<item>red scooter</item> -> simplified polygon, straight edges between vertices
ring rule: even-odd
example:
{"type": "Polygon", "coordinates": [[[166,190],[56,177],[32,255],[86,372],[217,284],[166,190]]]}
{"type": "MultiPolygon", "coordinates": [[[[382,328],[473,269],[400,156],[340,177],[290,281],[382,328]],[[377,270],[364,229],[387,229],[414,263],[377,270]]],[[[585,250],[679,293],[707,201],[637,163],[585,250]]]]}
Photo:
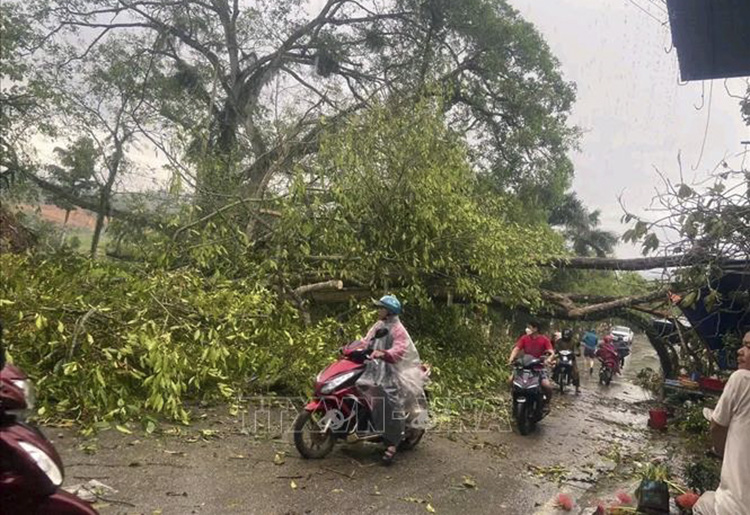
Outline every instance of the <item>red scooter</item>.
{"type": "Polygon", "coordinates": [[[22,411],[33,409],[33,387],[29,379],[20,369],[5,362],[5,354],[2,343],[2,326],[0,326],[0,514],[96,515],[96,511],[86,502],[60,488],[63,480],[63,467],[60,457],[50,441],[37,429],[23,422],[22,411]]]}
{"type": "MultiPolygon", "coordinates": [[[[371,400],[357,388],[356,383],[358,379],[364,372],[372,350],[370,342],[355,341],[342,348],[340,358],[325,369],[316,378],[314,397],[297,416],[294,425],[294,442],[298,451],[304,458],[317,459],[325,457],[333,448],[336,441],[343,440],[350,444],[362,441],[382,442],[382,434],[373,428],[371,400]]],[[[428,420],[426,391],[425,395],[407,415],[405,433],[404,437],[399,446],[399,450],[407,450],[416,446],[423,437],[428,420]]],[[[388,332],[383,329],[376,332],[373,340],[383,337],[388,332]]],[[[429,367],[422,365],[425,383],[429,376],[429,367]]]]}

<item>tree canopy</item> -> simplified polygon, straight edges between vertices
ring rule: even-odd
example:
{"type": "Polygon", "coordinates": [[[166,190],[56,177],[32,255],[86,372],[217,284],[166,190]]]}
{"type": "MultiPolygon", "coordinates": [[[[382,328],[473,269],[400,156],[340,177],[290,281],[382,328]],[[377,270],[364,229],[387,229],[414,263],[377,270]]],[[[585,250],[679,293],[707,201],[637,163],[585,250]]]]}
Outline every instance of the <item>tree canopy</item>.
{"type": "Polygon", "coordinates": [[[476,167],[495,179],[497,189],[538,197],[543,190],[547,196],[559,195],[569,182],[573,170],[566,155],[577,134],[566,122],[574,97],[574,87],[561,78],[556,60],[536,30],[503,0],[359,2],[340,0],[304,4],[294,1],[241,3],[222,0],[204,1],[145,2],[47,0],[24,3],[27,15],[43,22],[45,60],[57,70],[95,57],[95,49],[113,39],[122,54],[147,58],[151,72],[144,87],[146,108],[154,115],[142,129],[163,149],[172,153],[205,206],[217,207],[222,196],[240,191],[247,197],[262,196],[275,177],[290,173],[297,163],[318,150],[322,127],[340,123],[371,104],[393,96],[417,102],[422,96],[439,94],[448,100],[441,105],[471,149],[468,154],[476,167]]]}

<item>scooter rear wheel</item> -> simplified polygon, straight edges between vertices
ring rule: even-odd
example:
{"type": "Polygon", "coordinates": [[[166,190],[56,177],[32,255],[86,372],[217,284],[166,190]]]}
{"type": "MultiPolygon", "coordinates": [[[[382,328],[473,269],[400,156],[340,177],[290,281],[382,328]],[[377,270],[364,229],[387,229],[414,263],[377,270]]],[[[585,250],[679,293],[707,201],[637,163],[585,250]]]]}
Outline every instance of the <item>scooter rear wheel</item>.
{"type": "Polygon", "coordinates": [[[321,459],[332,451],[334,444],[334,435],[330,430],[322,431],[318,423],[320,414],[303,411],[298,414],[293,425],[295,446],[300,454],[305,458],[310,459],[321,459]]]}

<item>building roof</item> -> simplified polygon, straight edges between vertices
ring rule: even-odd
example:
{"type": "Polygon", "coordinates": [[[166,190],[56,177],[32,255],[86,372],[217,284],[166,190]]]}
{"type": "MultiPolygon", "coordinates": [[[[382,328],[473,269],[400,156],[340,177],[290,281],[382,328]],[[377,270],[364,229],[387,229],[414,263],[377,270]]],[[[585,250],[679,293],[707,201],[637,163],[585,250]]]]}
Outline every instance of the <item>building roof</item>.
{"type": "Polygon", "coordinates": [[[673,44],[677,51],[681,76],[684,81],[746,76],[750,76],[750,0],[667,0],[673,44]]]}

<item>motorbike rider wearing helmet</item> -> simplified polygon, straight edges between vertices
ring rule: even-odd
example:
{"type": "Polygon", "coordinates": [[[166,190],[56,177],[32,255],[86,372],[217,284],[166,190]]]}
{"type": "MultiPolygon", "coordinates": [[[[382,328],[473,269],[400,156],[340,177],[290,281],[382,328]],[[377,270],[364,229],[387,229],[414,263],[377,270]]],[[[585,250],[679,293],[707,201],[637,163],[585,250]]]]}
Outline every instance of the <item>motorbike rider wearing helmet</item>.
{"type": "Polygon", "coordinates": [[[575,349],[576,345],[573,339],[573,331],[570,329],[564,329],[561,334],[561,337],[555,341],[554,345],[556,353],[562,350],[567,350],[571,352],[572,362],[572,370],[571,374],[575,388],[576,394],[580,394],[580,379],[576,357],[575,349]]]}
{"type": "MultiPolygon", "coordinates": [[[[517,341],[508,360],[508,364],[512,365],[519,353],[523,351],[525,355],[529,355],[540,359],[546,356],[546,364],[550,365],[554,351],[552,344],[548,338],[539,332],[540,328],[539,322],[532,320],[527,323],[526,334],[520,337],[517,341]]],[[[541,377],[541,384],[548,401],[548,405],[552,398],[553,389],[548,377],[547,370],[543,369],[541,377]]]]}
{"type": "Polygon", "coordinates": [[[614,373],[617,374],[620,372],[619,359],[619,354],[613,343],[614,338],[610,334],[605,335],[596,352],[596,356],[603,361],[612,361],[614,364],[614,373]]]}
{"type": "Polygon", "coordinates": [[[386,295],[374,303],[378,308],[378,321],[372,326],[364,340],[372,345],[373,351],[365,371],[356,383],[361,390],[369,395],[373,402],[373,421],[382,433],[387,447],[383,456],[383,463],[387,465],[392,462],[404,434],[407,415],[424,394],[424,381],[418,352],[407,331],[399,319],[402,309],[400,301],[394,295],[386,295]],[[379,329],[387,329],[387,334],[379,338],[374,338],[379,329]]]}

